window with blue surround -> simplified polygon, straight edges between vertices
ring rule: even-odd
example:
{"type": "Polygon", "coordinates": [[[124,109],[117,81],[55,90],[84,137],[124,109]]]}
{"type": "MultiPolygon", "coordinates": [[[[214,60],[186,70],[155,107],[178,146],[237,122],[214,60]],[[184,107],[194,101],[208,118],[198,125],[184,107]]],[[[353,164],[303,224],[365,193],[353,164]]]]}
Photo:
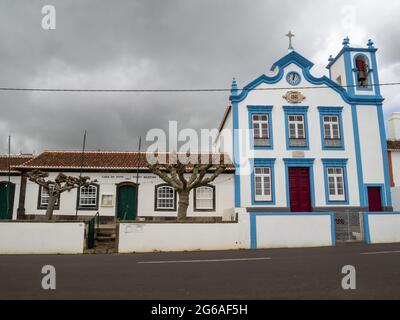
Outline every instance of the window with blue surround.
{"type": "Polygon", "coordinates": [[[249,121],[250,137],[250,147],[252,150],[265,149],[273,149],[273,142],[272,119],[272,106],[248,106],[249,121]]]}
{"type": "Polygon", "coordinates": [[[320,115],[320,124],[321,132],[322,150],[344,150],[344,139],[343,128],[342,113],[343,107],[322,107],[318,107],[320,115]]]}
{"type": "Polygon", "coordinates": [[[308,130],[307,115],[308,107],[304,106],[285,106],[283,107],[285,114],[286,145],[288,150],[294,150],[298,149],[303,150],[309,150],[309,145],[308,130]]]}
{"type": "Polygon", "coordinates": [[[322,159],[324,171],[325,188],[325,192],[326,204],[345,205],[349,204],[349,197],[347,181],[347,159],[322,159]]]}
{"type": "Polygon", "coordinates": [[[251,159],[251,193],[252,205],[275,205],[275,192],[274,169],[275,159],[260,159],[251,159]]]}

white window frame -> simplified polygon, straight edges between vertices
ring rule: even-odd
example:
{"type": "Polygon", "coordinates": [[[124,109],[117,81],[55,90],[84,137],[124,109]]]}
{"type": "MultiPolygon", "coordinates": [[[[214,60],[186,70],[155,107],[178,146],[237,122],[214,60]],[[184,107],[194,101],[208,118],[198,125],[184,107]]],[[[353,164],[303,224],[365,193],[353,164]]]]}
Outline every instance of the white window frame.
{"type": "Polygon", "coordinates": [[[79,208],[96,208],[98,204],[98,186],[96,185],[90,185],[86,187],[83,187],[85,186],[79,188],[79,208]],[[93,192],[86,194],[82,194],[82,190],[85,188],[90,188],[94,189],[94,194],[93,192]],[[94,196],[94,200],[95,200],[94,204],[90,203],[91,204],[86,203],[82,203],[82,200],[85,199],[85,200],[89,199],[93,199],[93,194],[94,196]]]}
{"type": "Polygon", "coordinates": [[[176,194],[175,190],[173,187],[166,185],[161,185],[156,187],[156,200],[155,198],[156,206],[156,210],[165,211],[175,211],[176,209],[176,198],[175,200],[176,194]],[[160,195],[160,190],[164,189],[167,188],[172,190],[172,198],[171,197],[163,196],[160,195]],[[159,200],[170,200],[172,199],[172,206],[160,206],[159,200]]]}
{"type": "MultiPolygon", "coordinates": [[[[45,188],[41,187],[40,188],[40,207],[47,207],[49,202],[50,196],[48,192],[45,188]],[[45,199],[46,199],[46,202],[42,201],[45,199]]],[[[58,206],[58,200],[59,202],[58,196],[55,202],[55,206],[58,206]]],[[[54,189],[55,187],[54,185],[50,185],[49,187],[50,189],[54,189]]]]}
{"type": "Polygon", "coordinates": [[[215,202],[214,195],[214,188],[210,186],[202,186],[195,189],[195,210],[201,211],[204,210],[211,211],[215,210],[214,206],[215,202]],[[204,200],[211,201],[210,206],[199,206],[199,200],[204,200]],[[205,189],[209,191],[210,193],[208,194],[204,193],[200,193],[201,190],[205,190],[205,189]]]}
{"type": "Polygon", "coordinates": [[[327,185],[328,191],[327,189],[328,197],[329,201],[345,201],[346,199],[346,193],[345,188],[346,188],[345,184],[344,169],[343,167],[336,167],[332,166],[326,168],[327,172],[326,171],[327,177],[327,185]],[[341,183],[342,194],[339,194],[339,187],[341,183]],[[330,173],[331,169],[332,170],[334,171],[330,173]],[[330,192],[333,191],[333,193],[330,192]]]}
{"type": "Polygon", "coordinates": [[[303,114],[289,114],[288,117],[288,135],[289,139],[306,139],[305,117],[303,114]],[[292,136],[291,133],[291,125],[294,125],[295,136],[292,136]],[[302,127],[303,134],[301,137],[299,133],[300,129],[299,131],[300,124],[302,127]],[[302,119],[303,120],[298,120],[297,117],[301,117],[302,119]],[[295,119],[291,121],[291,117],[295,117],[295,119]]]}
{"type": "Polygon", "coordinates": [[[272,201],[272,167],[266,166],[257,166],[253,168],[254,181],[253,179],[255,201],[272,201]],[[268,179],[269,183],[268,182],[269,188],[265,188],[265,180],[268,179]],[[257,180],[260,179],[260,188],[257,188],[257,180]],[[261,168],[263,172],[256,173],[261,168]],[[261,191],[261,193],[258,192],[261,191]]]}
{"type": "Polygon", "coordinates": [[[327,140],[341,140],[340,123],[339,115],[322,115],[323,119],[323,125],[324,139],[327,140]],[[334,126],[337,126],[337,136],[334,135],[334,126]],[[326,135],[327,131],[329,132],[329,136],[326,135]],[[325,118],[330,118],[327,122],[325,118]],[[332,118],[336,118],[335,122],[332,118]],[[326,129],[326,127],[329,127],[329,130],[326,129]]]}
{"type": "Polygon", "coordinates": [[[252,118],[253,138],[255,139],[269,139],[270,134],[269,133],[269,114],[265,113],[254,113],[256,114],[252,114],[252,118]],[[257,116],[265,116],[266,118],[266,120],[255,120],[256,115],[257,116]],[[265,126],[266,132],[266,136],[263,135],[263,126],[265,126]],[[256,127],[259,133],[257,136],[255,133],[256,129],[256,127]]]}

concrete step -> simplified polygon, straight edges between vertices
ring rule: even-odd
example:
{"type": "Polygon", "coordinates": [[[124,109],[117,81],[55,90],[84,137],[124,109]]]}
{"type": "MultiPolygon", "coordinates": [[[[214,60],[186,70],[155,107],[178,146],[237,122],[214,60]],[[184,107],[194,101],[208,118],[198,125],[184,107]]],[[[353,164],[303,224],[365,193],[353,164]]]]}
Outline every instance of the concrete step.
{"type": "Polygon", "coordinates": [[[115,235],[112,236],[108,235],[106,236],[96,236],[96,240],[99,242],[115,242],[116,237],[115,236],[115,235]]]}
{"type": "Polygon", "coordinates": [[[106,236],[115,237],[116,235],[116,234],[115,230],[107,230],[99,229],[98,231],[97,229],[96,235],[102,237],[108,237],[106,236]]]}

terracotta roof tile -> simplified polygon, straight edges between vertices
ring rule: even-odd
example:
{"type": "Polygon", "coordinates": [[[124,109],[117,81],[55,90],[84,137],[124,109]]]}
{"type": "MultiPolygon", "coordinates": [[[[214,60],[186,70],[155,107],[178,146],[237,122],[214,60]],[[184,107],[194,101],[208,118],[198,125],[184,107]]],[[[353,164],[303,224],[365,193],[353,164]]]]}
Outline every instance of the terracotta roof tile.
{"type": "MultiPolygon", "coordinates": [[[[34,157],[30,155],[11,155],[10,159],[10,163],[11,167],[21,165],[30,160],[34,157]]],[[[0,155],[0,172],[2,173],[6,172],[6,174],[9,170],[8,166],[9,164],[9,156],[7,155],[0,155]]],[[[11,173],[15,173],[18,171],[12,170],[11,169],[11,173]]]]}
{"type": "MultiPolygon", "coordinates": [[[[130,170],[139,168],[146,169],[147,167],[146,153],[130,152],[91,151],[85,151],[83,159],[83,166],[84,170],[130,170]]],[[[24,169],[60,169],[79,170],[82,163],[82,151],[46,151],[21,165],[16,165],[15,168],[24,169]]],[[[234,171],[234,167],[228,156],[221,153],[215,154],[202,154],[211,157],[220,157],[225,156],[225,161],[228,165],[227,171],[234,171]]],[[[167,160],[169,156],[168,153],[160,153],[160,155],[166,155],[167,160]]]]}

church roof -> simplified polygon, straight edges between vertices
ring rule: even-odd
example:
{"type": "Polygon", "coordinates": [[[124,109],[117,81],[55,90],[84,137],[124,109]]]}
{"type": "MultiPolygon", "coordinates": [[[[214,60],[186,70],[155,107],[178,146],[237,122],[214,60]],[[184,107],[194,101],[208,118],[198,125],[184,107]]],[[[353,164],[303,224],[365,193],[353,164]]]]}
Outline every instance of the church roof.
{"type": "MultiPolygon", "coordinates": [[[[107,151],[86,151],[83,156],[83,170],[86,171],[127,171],[136,169],[147,170],[148,163],[147,158],[148,153],[144,152],[129,152],[107,151]]],[[[40,169],[45,170],[57,170],[76,171],[81,169],[82,161],[82,151],[46,151],[22,164],[15,166],[15,169],[24,170],[40,169]]],[[[234,167],[228,155],[223,153],[192,153],[191,156],[208,156],[211,162],[213,158],[215,164],[215,157],[223,160],[227,167],[226,171],[234,172],[234,167]]],[[[164,155],[167,163],[171,153],[159,153],[160,156],[164,155]]]]}
{"type": "Polygon", "coordinates": [[[271,68],[271,71],[275,70],[276,67],[283,68],[289,65],[289,64],[294,63],[298,65],[303,68],[311,68],[314,64],[309,60],[304,57],[295,51],[290,51],[289,53],[274,63],[271,68]]]}

